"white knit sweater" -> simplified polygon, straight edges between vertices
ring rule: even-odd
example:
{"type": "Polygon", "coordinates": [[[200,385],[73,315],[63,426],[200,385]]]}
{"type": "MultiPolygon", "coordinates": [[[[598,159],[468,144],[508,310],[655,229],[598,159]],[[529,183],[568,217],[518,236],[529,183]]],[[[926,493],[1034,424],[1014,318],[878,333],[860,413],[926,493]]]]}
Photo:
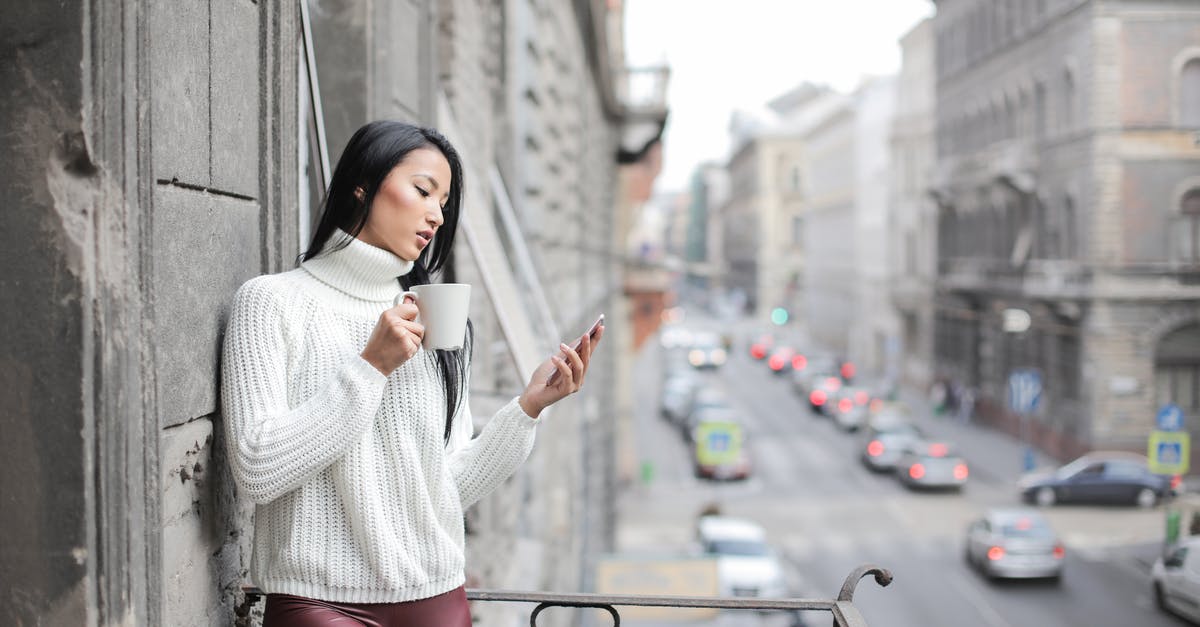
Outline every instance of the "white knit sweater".
{"type": "Polygon", "coordinates": [[[256,503],[251,579],[266,591],[348,603],[397,602],[431,597],[462,585],[465,579],[463,510],[500,484],[527,458],[533,444],[535,420],[524,414],[515,398],[498,412],[475,439],[470,411],[464,396],[448,446],[444,441],[445,397],[433,354],[421,351],[386,378],[360,356],[379,316],[401,290],[396,278],[411,270],[411,263],[339,232],[334,239],[349,238],[350,246],[303,263],[299,269],[249,280],[236,293],[226,334],[222,370],[222,402],[231,467],[240,491],[256,503]]]}

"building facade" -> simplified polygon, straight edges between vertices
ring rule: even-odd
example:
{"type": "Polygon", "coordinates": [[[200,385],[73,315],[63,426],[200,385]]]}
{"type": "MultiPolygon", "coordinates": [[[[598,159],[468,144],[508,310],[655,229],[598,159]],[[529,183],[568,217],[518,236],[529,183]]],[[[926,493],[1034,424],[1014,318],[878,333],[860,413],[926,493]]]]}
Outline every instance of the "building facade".
{"type": "Polygon", "coordinates": [[[856,246],[855,263],[856,311],[850,331],[848,355],[860,369],[881,374],[893,380],[898,376],[900,355],[900,321],[890,293],[892,265],[891,251],[895,244],[893,233],[889,232],[891,170],[893,166],[890,139],[896,103],[896,80],[893,75],[866,79],[855,93],[855,154],[852,164],[855,175],[853,238],[856,246]]]}
{"type": "Polygon", "coordinates": [[[887,229],[890,235],[889,255],[891,296],[900,323],[898,377],[907,384],[923,388],[932,382],[933,362],[934,296],[937,262],[937,236],[936,208],[928,194],[935,157],[935,130],[936,124],[933,21],[926,18],[901,38],[902,64],[897,78],[896,109],[890,132],[891,174],[889,178],[889,208],[887,229]]]}
{"type": "Polygon", "coordinates": [[[937,169],[931,190],[938,204],[938,264],[935,349],[940,377],[980,391],[977,415],[1017,432],[1019,423],[1004,405],[1006,378],[1016,368],[1035,368],[1045,384],[1041,405],[1025,426],[1027,435],[1048,452],[1065,457],[1087,449],[1116,448],[1144,451],[1158,407],[1170,401],[1185,407],[1191,429],[1197,428],[1197,335],[1200,331],[1197,243],[1200,153],[1196,138],[1200,67],[1200,4],[1184,1],[1058,0],[1000,3],[977,0],[940,0],[935,19],[937,94],[937,169]],[[1001,321],[1009,308],[1028,312],[1032,322],[1025,332],[1006,333],[1001,321]]]}
{"type": "Polygon", "coordinates": [[[809,337],[825,348],[846,355],[850,349],[851,330],[858,312],[857,262],[858,246],[854,238],[857,181],[856,158],[856,112],[853,98],[842,95],[824,109],[804,135],[806,150],[804,177],[808,182],[803,237],[805,255],[804,292],[805,319],[809,337]]]}
{"type": "MultiPolygon", "coordinates": [[[[466,161],[466,209],[449,277],[476,285],[471,312],[476,332],[470,404],[481,418],[519,391],[533,366],[602,311],[625,314],[614,228],[624,169],[617,154],[645,155],[647,147],[622,145],[622,126],[631,114],[618,89],[623,79],[619,2],[445,1],[167,4],[126,1],[29,6],[7,21],[0,44],[0,75],[12,88],[0,100],[3,136],[16,139],[0,158],[10,175],[1,186],[13,205],[0,218],[4,254],[12,269],[3,282],[3,450],[14,469],[0,480],[6,503],[0,521],[6,539],[0,571],[11,599],[0,606],[2,624],[145,625],[250,624],[254,615],[245,597],[251,509],[238,495],[225,464],[217,375],[223,325],[234,289],[251,276],[291,269],[307,240],[328,169],[355,128],[373,118],[395,118],[439,127],[456,145],[466,161]]],[[[585,389],[542,426],[534,455],[520,473],[468,513],[468,584],[482,587],[587,590],[592,561],[612,543],[615,388],[619,332],[602,345],[585,389]]],[[[475,609],[484,624],[522,625],[528,612],[483,604],[475,609]]],[[[647,113],[661,124],[664,110],[647,113]]]]}

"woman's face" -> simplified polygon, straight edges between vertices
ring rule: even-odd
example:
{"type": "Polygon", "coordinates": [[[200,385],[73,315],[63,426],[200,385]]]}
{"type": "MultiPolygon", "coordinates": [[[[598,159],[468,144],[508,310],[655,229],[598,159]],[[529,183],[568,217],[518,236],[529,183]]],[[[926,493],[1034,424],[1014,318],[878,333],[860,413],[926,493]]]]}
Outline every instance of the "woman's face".
{"type": "Polygon", "coordinates": [[[386,177],[374,197],[365,224],[357,237],[364,242],[391,252],[398,257],[407,261],[415,261],[430,242],[443,222],[442,209],[449,196],[451,176],[449,163],[439,149],[427,147],[411,151],[386,177]]]}

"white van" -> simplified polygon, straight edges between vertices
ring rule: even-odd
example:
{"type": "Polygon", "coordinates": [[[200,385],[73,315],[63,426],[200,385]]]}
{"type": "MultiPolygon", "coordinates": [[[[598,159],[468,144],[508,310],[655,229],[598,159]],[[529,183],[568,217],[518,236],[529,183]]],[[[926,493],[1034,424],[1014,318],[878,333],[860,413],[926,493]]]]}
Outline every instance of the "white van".
{"type": "Polygon", "coordinates": [[[776,551],[767,543],[764,528],[749,520],[727,516],[705,515],[698,519],[696,533],[700,549],[706,554],[715,558],[717,562],[719,591],[721,596],[739,596],[769,598],[783,598],[787,596],[784,571],[776,551]]]}

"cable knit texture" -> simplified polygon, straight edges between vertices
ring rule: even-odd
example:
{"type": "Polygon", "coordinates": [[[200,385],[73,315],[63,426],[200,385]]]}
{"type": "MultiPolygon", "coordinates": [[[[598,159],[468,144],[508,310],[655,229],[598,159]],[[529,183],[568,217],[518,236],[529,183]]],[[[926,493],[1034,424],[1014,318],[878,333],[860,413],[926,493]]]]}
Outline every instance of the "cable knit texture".
{"type": "Polygon", "coordinates": [[[462,585],[465,579],[463,510],[509,477],[527,457],[533,444],[536,421],[525,414],[515,398],[496,414],[476,438],[466,397],[456,416],[449,444],[444,441],[445,397],[435,357],[423,349],[386,378],[360,356],[379,316],[401,291],[397,278],[411,269],[411,264],[338,231],[335,240],[349,240],[349,246],[305,262],[297,270],[250,279],[236,293],[225,338],[222,372],[222,401],[232,470],[239,489],[256,503],[251,577],[263,590],[338,602],[359,603],[399,602],[431,597],[462,585]]]}

